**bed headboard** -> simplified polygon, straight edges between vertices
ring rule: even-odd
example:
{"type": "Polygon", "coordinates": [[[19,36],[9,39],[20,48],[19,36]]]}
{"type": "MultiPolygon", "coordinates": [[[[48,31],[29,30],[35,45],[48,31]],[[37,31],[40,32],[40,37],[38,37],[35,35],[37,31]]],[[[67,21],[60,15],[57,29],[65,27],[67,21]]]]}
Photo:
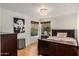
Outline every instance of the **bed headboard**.
{"type": "Polygon", "coordinates": [[[57,32],[66,32],[67,33],[67,37],[70,37],[75,38],[75,30],[73,29],[53,29],[52,32],[52,36],[57,36],[57,32]]]}

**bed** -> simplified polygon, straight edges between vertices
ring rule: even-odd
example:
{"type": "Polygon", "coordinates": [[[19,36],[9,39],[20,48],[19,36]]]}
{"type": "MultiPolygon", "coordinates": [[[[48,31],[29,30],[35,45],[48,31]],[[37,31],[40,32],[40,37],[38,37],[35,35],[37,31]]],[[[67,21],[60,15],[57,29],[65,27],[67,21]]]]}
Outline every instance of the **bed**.
{"type": "Polygon", "coordinates": [[[75,37],[75,30],[73,29],[68,30],[64,29],[65,30],[61,29],[53,29],[52,32],[52,36],[50,36],[46,39],[47,38],[39,40],[38,41],[38,55],[42,54],[40,55],[54,56],[75,56],[79,55],[78,52],[79,46],[78,48],[77,39],[75,37]],[[57,33],[59,32],[60,33],[66,33],[67,34],[66,37],[60,38],[62,37],[57,37],[57,33]]]}
{"type": "Polygon", "coordinates": [[[45,40],[51,41],[49,40],[56,42],[66,44],[73,45],[77,46],[78,44],[77,40],[75,36],[75,30],[69,29],[71,30],[67,30],[63,29],[65,30],[59,29],[53,29],[52,32],[52,36],[50,36],[45,40]],[[59,36],[60,35],[64,33],[65,35],[66,33],[65,37],[59,36]]]}

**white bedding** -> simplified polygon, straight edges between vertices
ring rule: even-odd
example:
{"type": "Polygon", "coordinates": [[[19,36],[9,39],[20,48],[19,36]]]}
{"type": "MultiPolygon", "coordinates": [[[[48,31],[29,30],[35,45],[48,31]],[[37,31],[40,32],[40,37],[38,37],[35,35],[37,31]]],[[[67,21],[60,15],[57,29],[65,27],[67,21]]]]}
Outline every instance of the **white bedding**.
{"type": "Polygon", "coordinates": [[[77,44],[76,39],[69,37],[60,38],[56,36],[51,36],[46,39],[48,40],[55,40],[55,41],[64,43],[75,44],[76,45],[77,44]]]}
{"type": "Polygon", "coordinates": [[[49,39],[59,40],[70,41],[75,41],[76,39],[69,37],[63,37],[63,38],[55,36],[51,36],[46,39],[49,39]]]}

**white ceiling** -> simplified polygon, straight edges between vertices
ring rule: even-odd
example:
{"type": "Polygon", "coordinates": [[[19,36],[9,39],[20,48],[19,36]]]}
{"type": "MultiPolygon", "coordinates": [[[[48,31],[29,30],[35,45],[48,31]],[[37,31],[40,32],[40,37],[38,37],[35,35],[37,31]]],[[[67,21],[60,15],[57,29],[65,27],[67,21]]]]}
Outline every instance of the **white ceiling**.
{"type": "Polygon", "coordinates": [[[26,14],[30,16],[36,17],[40,17],[38,18],[43,17],[51,17],[65,13],[74,12],[76,12],[79,8],[79,4],[77,3],[3,3],[1,4],[0,2],[0,4],[2,7],[3,8],[11,10],[17,12],[24,14],[26,14]],[[48,8],[48,14],[49,15],[45,16],[40,15],[39,9],[41,8],[44,7],[48,8]]]}

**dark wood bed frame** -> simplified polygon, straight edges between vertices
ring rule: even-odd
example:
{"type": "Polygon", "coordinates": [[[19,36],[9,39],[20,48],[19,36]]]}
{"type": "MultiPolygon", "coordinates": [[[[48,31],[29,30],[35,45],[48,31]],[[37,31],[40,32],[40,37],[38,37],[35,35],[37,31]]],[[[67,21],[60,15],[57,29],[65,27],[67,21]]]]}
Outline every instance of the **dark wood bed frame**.
{"type": "Polygon", "coordinates": [[[52,36],[57,36],[57,33],[60,32],[66,32],[67,33],[67,37],[70,37],[75,38],[75,30],[73,29],[53,29],[52,32],[52,36]]]}
{"type": "MultiPolygon", "coordinates": [[[[65,44],[61,44],[59,43],[46,41],[41,39],[42,40],[38,40],[38,54],[40,55],[41,53],[41,55],[54,56],[77,56],[79,52],[78,51],[78,46],[74,46],[65,44]]],[[[53,29],[52,32],[52,36],[56,36],[57,34],[57,32],[66,32],[67,33],[67,37],[70,37],[75,38],[75,30],[73,29],[53,29]]]]}

